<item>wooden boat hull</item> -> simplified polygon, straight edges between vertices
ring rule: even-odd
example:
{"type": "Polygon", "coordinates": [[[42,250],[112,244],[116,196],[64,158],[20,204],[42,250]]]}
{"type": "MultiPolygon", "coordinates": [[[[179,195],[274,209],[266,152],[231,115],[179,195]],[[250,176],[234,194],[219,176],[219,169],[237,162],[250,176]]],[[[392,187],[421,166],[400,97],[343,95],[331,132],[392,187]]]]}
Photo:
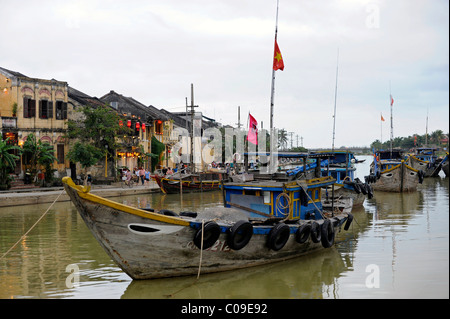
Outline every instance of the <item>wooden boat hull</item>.
{"type": "Polygon", "coordinates": [[[372,185],[373,189],[377,191],[398,192],[411,192],[416,191],[419,180],[419,171],[406,164],[403,160],[402,162],[394,164],[388,169],[381,170],[381,174],[379,178],[372,185]]]}
{"type": "MultiPolygon", "coordinates": [[[[168,216],[135,208],[114,202],[89,193],[89,188],[75,185],[69,177],[64,177],[63,181],[65,189],[85,223],[99,243],[124,272],[134,279],[145,279],[192,275],[196,275],[201,268],[201,273],[218,272],[254,266],[296,257],[325,247],[324,242],[314,242],[310,236],[303,244],[296,241],[296,233],[302,225],[316,223],[323,226],[325,220],[302,220],[288,225],[289,229],[289,237],[285,245],[279,250],[268,248],[268,238],[275,227],[274,224],[260,223],[254,224],[251,239],[246,246],[238,250],[231,249],[228,244],[230,229],[239,220],[243,220],[243,212],[232,208],[218,207],[213,209],[213,215],[199,213],[198,218],[186,217],[168,216]],[[212,220],[214,216],[224,221],[216,223],[220,226],[220,235],[211,247],[202,251],[193,242],[201,229],[205,229],[205,237],[207,237],[205,220],[212,220]]],[[[337,214],[326,221],[337,234],[348,218],[348,214],[337,214]]]]}
{"type": "Polygon", "coordinates": [[[431,162],[422,160],[413,155],[409,156],[409,165],[413,168],[417,170],[420,170],[424,172],[424,177],[437,177],[442,167],[438,164],[440,163],[435,163],[435,165],[430,164],[430,163],[431,162]]]}
{"type": "Polygon", "coordinates": [[[448,160],[442,164],[442,170],[447,178],[449,175],[449,162],[448,160]]]}

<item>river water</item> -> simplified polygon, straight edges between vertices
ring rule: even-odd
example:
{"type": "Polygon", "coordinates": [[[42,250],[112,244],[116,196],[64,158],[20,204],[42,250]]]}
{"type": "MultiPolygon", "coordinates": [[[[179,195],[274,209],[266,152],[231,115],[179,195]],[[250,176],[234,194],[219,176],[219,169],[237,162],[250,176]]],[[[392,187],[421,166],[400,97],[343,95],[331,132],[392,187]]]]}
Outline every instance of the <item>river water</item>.
{"type": "MultiPolygon", "coordinates": [[[[352,211],[355,218],[349,231],[340,233],[335,246],[297,259],[247,269],[200,276],[198,280],[194,277],[188,277],[138,281],[133,281],[115,265],[90,233],[71,202],[56,203],[34,229],[10,252],[0,260],[0,299],[17,298],[156,298],[269,299],[304,299],[313,298],[336,299],[359,298],[449,298],[449,180],[442,176],[435,178],[426,178],[417,192],[406,194],[375,192],[374,198],[365,201],[364,207],[352,211]]],[[[176,211],[186,210],[195,211],[205,207],[214,207],[222,204],[221,192],[198,194],[185,194],[180,204],[180,195],[166,195],[156,194],[113,198],[117,201],[140,207],[166,208],[176,211]]],[[[51,204],[40,205],[0,208],[0,257],[39,219],[51,204]]],[[[361,179],[368,174],[370,157],[360,156],[367,161],[357,165],[357,174],[361,179]]]]}

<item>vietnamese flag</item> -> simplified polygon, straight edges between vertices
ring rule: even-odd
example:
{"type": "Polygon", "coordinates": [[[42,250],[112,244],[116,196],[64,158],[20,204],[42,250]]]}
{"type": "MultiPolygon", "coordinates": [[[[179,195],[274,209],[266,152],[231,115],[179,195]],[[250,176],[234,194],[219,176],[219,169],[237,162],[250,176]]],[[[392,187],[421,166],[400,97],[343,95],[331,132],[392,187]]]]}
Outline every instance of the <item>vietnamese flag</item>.
{"type": "Polygon", "coordinates": [[[273,70],[275,71],[279,69],[283,71],[284,68],[284,64],[282,56],[276,40],[275,38],[274,60],[273,63],[273,70]]]}
{"type": "Polygon", "coordinates": [[[381,113],[381,121],[385,121],[385,120],[382,115],[381,113]]]}
{"type": "Polygon", "coordinates": [[[393,106],[394,102],[394,100],[391,94],[390,96],[391,102],[391,106],[393,106]]]}
{"type": "Polygon", "coordinates": [[[258,144],[257,131],[257,127],[258,123],[254,117],[249,113],[249,128],[247,138],[248,141],[253,144],[256,145],[258,144]]]}

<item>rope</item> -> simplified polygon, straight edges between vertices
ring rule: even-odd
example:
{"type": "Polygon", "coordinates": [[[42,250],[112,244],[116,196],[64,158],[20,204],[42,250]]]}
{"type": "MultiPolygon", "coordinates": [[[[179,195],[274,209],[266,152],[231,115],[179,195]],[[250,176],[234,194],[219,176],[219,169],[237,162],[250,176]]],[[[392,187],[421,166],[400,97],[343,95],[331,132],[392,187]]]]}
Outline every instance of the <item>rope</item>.
{"type": "Polygon", "coordinates": [[[315,203],[309,195],[306,188],[300,184],[300,182],[297,178],[296,183],[301,187],[302,187],[303,190],[307,196],[309,200],[311,200],[313,204],[317,210],[320,214],[323,219],[327,218],[323,215],[323,212],[319,209],[315,203]]]}
{"type": "Polygon", "coordinates": [[[198,282],[200,274],[202,261],[203,243],[204,236],[203,238],[204,230],[204,220],[202,220],[202,233],[201,240],[200,257],[198,273],[196,279],[190,284],[185,287],[183,287],[171,294],[165,295],[167,297],[171,298],[176,294],[182,291],[183,290],[188,288],[194,285],[198,282]]]}
{"type": "Polygon", "coordinates": [[[202,220],[202,228],[201,241],[200,256],[199,267],[197,276],[197,280],[199,279],[201,267],[202,261],[203,244],[204,234],[204,220],[202,220]]]}
{"type": "Polygon", "coordinates": [[[0,259],[2,259],[24,239],[28,234],[43,218],[48,212],[54,204],[59,198],[65,190],[62,190],[61,192],[56,198],[53,202],[43,214],[28,231],[7,251],[0,257],[0,259]]]}
{"type": "Polygon", "coordinates": [[[283,192],[278,195],[276,199],[276,206],[277,212],[279,212],[283,215],[284,215],[286,219],[289,218],[290,213],[291,209],[291,204],[289,195],[283,192]],[[279,205],[280,203],[280,198],[283,197],[284,197],[287,203],[287,205],[279,205]],[[285,213],[282,210],[286,209],[287,207],[289,212],[285,213]]]}

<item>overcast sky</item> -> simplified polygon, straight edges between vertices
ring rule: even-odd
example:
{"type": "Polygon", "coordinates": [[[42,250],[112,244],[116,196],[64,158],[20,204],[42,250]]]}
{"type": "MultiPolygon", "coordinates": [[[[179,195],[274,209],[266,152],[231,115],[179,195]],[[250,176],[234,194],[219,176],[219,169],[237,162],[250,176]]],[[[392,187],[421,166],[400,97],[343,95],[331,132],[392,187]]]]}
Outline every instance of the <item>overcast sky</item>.
{"type": "MultiPolygon", "coordinates": [[[[241,106],[241,122],[247,125],[248,112],[269,129],[272,64],[274,47],[276,0],[166,0],[162,1],[62,0],[28,0],[12,1],[0,0],[0,20],[3,32],[0,37],[0,66],[32,77],[65,81],[71,86],[92,96],[100,97],[112,90],[148,105],[173,111],[184,111],[186,96],[190,100],[190,84],[194,83],[194,97],[198,110],[224,124],[237,124],[237,108],[241,106]]],[[[449,126],[449,0],[279,0],[278,41],[285,65],[284,71],[276,71],[274,126],[293,133],[295,146],[297,133],[305,148],[331,147],[335,98],[336,68],[338,64],[335,146],[367,146],[376,139],[390,139],[390,91],[393,97],[394,137],[425,133],[428,109],[428,133],[441,128],[447,134],[449,126]],[[381,113],[387,121],[381,123],[381,113]]]]}

